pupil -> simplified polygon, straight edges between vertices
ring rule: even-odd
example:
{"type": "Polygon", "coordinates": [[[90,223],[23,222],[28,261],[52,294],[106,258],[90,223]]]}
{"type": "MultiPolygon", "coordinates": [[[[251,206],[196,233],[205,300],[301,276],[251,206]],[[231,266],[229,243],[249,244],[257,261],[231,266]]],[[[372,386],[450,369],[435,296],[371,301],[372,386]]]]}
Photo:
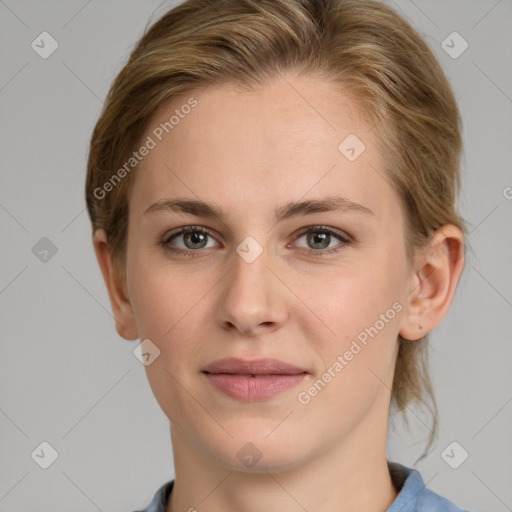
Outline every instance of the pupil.
{"type": "Polygon", "coordinates": [[[188,235],[191,239],[193,245],[200,244],[202,240],[203,242],[206,234],[200,233],[189,233],[188,235]]]}
{"type": "MultiPolygon", "coordinates": [[[[321,234],[317,233],[313,233],[312,236],[314,241],[313,244],[317,243],[317,238],[320,239],[320,243],[319,241],[320,245],[322,241],[326,241],[330,235],[326,233],[321,234]]],[[[325,243],[321,248],[325,248],[326,247],[325,243]]],[[[328,247],[328,242],[327,245],[328,247]]]]}

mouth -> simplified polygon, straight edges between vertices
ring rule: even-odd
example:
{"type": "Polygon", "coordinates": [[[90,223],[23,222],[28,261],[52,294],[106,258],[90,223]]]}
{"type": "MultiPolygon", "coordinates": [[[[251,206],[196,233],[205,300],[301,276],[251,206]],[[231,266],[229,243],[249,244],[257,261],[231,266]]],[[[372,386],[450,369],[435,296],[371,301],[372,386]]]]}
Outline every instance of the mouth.
{"type": "Polygon", "coordinates": [[[259,401],[266,400],[299,384],[306,376],[308,372],[302,368],[276,359],[268,359],[248,360],[229,358],[216,361],[203,368],[202,372],[217,391],[232,398],[244,401],[259,401]]]}
{"type": "Polygon", "coordinates": [[[277,359],[268,358],[253,360],[248,360],[233,358],[226,358],[211,363],[201,370],[205,373],[212,374],[232,374],[257,376],[270,375],[298,375],[308,372],[304,369],[277,359]]]}

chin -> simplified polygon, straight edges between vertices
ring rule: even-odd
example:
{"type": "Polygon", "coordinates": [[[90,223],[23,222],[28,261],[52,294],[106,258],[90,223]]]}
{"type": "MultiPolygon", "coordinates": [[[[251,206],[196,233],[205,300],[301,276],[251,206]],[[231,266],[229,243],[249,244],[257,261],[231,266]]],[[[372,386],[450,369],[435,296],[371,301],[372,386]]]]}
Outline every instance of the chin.
{"type": "Polygon", "coordinates": [[[230,439],[226,445],[221,448],[218,443],[207,448],[214,459],[220,464],[233,471],[248,473],[268,473],[281,472],[291,470],[304,462],[303,458],[297,449],[297,443],[290,443],[290,440],[285,444],[283,439],[276,436],[274,440],[265,439],[265,436],[260,436],[256,439],[248,435],[243,441],[240,435],[235,439],[230,439]]]}

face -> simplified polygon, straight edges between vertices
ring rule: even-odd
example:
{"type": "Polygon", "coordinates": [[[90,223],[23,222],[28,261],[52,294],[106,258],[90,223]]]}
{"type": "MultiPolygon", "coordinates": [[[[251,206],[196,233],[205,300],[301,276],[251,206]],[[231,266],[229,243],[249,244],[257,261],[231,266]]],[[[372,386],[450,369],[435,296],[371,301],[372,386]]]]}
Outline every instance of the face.
{"type": "Polygon", "coordinates": [[[397,196],[384,178],[384,163],[374,133],[351,101],[335,85],[312,78],[290,76],[288,82],[276,80],[250,93],[227,84],[186,94],[161,108],[150,121],[142,140],[156,142],[138,166],[130,197],[126,276],[134,326],[141,341],[149,339],[161,353],[145,369],[155,397],[172,424],[173,444],[187,445],[196,455],[225,466],[251,472],[291,468],[344,445],[348,449],[385,448],[387,418],[397,345],[406,298],[410,288],[410,270],[405,257],[404,219],[397,196]],[[225,357],[246,360],[273,358],[299,368],[301,375],[267,376],[209,375],[204,372],[206,366],[225,357]],[[217,218],[200,208],[162,206],[163,200],[205,202],[220,214],[217,218]],[[179,109],[181,115],[169,133],[157,129],[179,109]],[[343,197],[321,207],[314,202],[343,197]],[[244,455],[260,460],[251,467],[244,455]],[[289,205],[310,202],[309,208],[289,205]]]}

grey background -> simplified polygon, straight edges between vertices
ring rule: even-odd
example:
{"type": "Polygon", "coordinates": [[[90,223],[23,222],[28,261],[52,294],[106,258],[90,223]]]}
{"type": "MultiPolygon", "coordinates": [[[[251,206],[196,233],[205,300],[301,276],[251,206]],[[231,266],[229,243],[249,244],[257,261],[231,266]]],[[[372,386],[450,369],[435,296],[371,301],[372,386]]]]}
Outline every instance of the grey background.
{"type": "MultiPolygon", "coordinates": [[[[107,293],[93,251],[84,198],[85,163],[89,138],[109,86],[148,23],[156,20],[178,2],[74,0],[70,1],[0,0],[0,92],[1,124],[0,222],[2,238],[0,257],[0,511],[130,511],[147,505],[160,485],[174,477],[168,422],[153,396],[142,365],[132,354],[139,341],[126,341],[116,334],[107,293]],[[30,46],[42,31],[48,31],[60,46],[48,59],[42,59],[30,46]],[[30,456],[43,440],[55,448],[59,458],[47,469],[42,469],[30,456]],[[48,237],[58,250],[43,263],[33,252],[41,238],[48,237]]],[[[416,465],[428,486],[471,512],[512,511],[512,448],[510,437],[512,418],[511,326],[512,310],[512,199],[511,149],[512,121],[512,0],[398,1],[389,3],[403,13],[427,39],[450,78],[464,119],[464,184],[460,202],[462,213],[471,224],[466,267],[453,304],[444,322],[431,334],[432,350],[430,366],[439,407],[440,429],[430,456],[416,465]],[[452,469],[440,455],[455,440],[470,454],[458,469],[452,469]],[[469,43],[469,48],[455,60],[440,45],[455,30],[469,43]]],[[[409,433],[398,420],[389,435],[388,459],[412,466],[423,450],[428,433],[427,416],[411,408],[409,433]]]]}

